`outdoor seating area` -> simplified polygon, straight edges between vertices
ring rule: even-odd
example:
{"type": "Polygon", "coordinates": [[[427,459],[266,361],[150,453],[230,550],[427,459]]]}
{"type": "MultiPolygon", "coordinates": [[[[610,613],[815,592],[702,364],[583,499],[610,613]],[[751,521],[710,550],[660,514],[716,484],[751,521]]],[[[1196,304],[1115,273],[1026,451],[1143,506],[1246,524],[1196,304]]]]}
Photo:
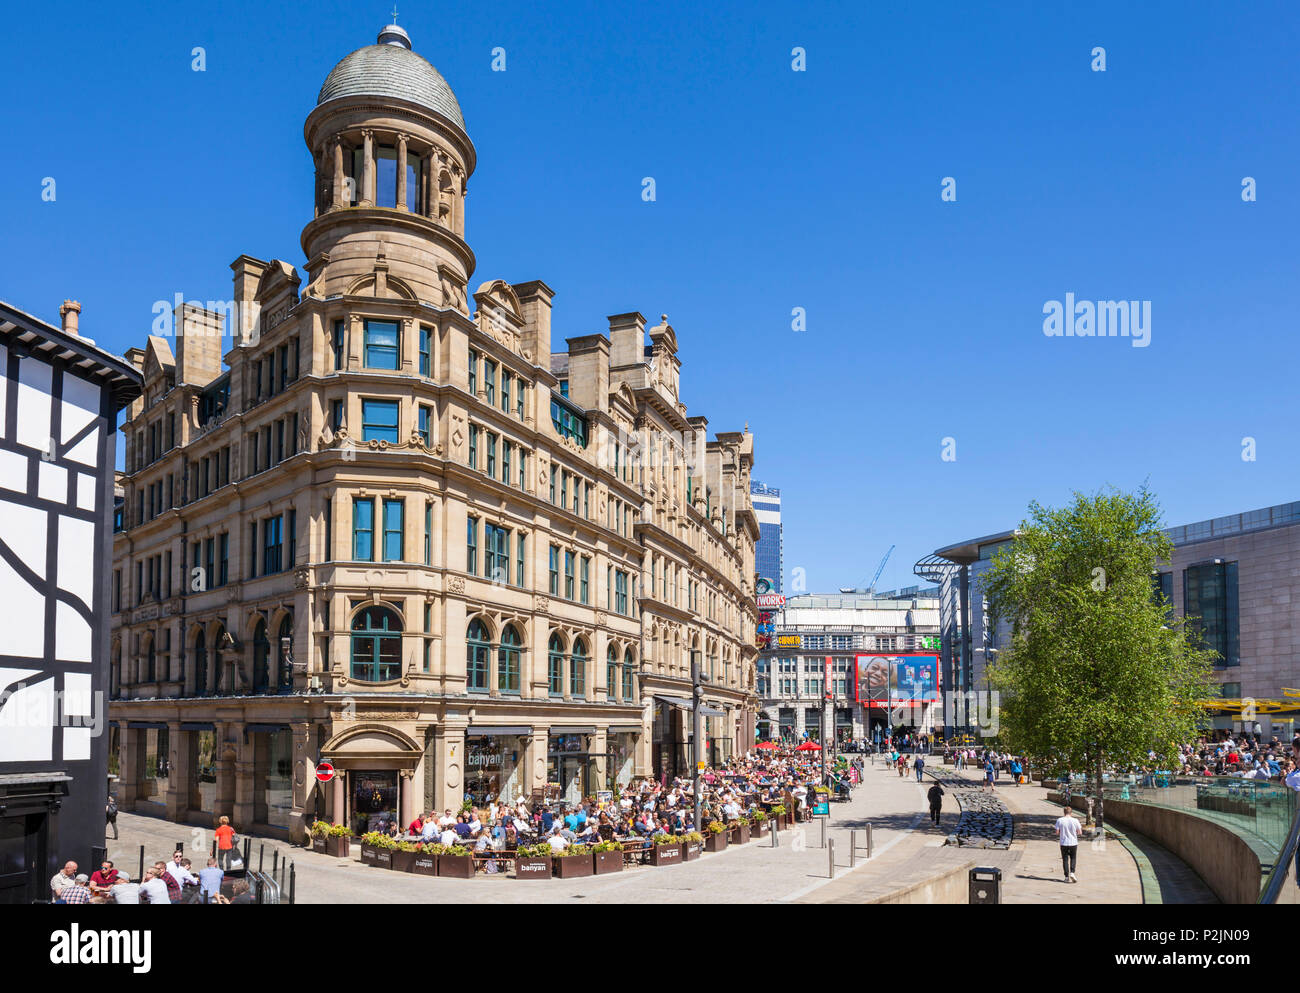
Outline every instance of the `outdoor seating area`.
{"type": "Polygon", "coordinates": [[[338,858],[351,858],[354,841],[363,865],[399,872],[464,879],[495,876],[518,879],[572,878],[607,874],[632,868],[676,865],[767,837],[770,832],[812,819],[813,811],[836,795],[846,796],[861,779],[861,759],[842,756],[827,761],[824,775],[818,750],[765,743],[745,756],[700,774],[700,825],[695,824],[695,781],[679,778],[669,783],[645,779],[571,803],[541,791],[527,800],[491,802],[480,808],[467,801],[459,812],[429,813],[402,827],[391,817],[381,819],[373,830],[354,838],[346,826],[317,821],[311,827],[313,851],[338,858]]]}

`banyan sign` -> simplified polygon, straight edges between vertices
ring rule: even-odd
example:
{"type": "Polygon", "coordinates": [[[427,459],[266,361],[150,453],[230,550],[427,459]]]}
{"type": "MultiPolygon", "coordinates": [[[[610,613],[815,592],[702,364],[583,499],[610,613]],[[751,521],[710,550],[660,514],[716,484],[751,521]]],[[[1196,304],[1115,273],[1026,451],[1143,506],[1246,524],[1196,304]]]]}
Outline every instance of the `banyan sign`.
{"type": "Polygon", "coordinates": [[[785,604],[785,598],[782,594],[776,593],[761,593],[756,595],[756,606],[761,609],[784,608],[785,604]]]}

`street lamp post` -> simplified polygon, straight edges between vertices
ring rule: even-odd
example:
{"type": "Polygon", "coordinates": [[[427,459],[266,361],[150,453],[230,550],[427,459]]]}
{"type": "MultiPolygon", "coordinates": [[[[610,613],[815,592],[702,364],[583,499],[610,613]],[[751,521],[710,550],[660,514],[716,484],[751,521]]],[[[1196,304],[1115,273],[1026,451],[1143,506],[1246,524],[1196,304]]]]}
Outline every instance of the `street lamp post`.
{"type": "Polygon", "coordinates": [[[693,756],[695,767],[693,777],[694,815],[695,830],[701,831],[702,799],[703,784],[702,769],[703,716],[702,711],[704,691],[703,683],[709,680],[702,672],[699,651],[693,651],[691,665],[693,716],[693,756]]]}

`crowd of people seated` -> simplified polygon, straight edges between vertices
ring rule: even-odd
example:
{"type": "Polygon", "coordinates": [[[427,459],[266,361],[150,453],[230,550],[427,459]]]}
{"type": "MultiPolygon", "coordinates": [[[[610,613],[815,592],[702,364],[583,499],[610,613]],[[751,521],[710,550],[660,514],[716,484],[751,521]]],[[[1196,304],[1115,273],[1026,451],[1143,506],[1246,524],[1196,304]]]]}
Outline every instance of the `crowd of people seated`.
{"type": "MultiPolygon", "coordinates": [[[[577,801],[547,800],[540,797],[502,801],[492,798],[481,804],[467,803],[462,810],[431,811],[402,826],[394,813],[381,818],[376,829],[394,840],[463,848],[477,856],[486,872],[500,871],[493,854],[515,852],[522,846],[546,843],[557,853],[571,846],[615,842],[625,848],[648,847],[660,835],[681,836],[696,832],[715,820],[726,826],[761,809],[768,810],[779,804],[791,813],[808,811],[810,791],[824,784],[818,760],[810,760],[789,748],[766,751],[756,750],[703,773],[700,824],[694,818],[694,781],[683,777],[660,781],[648,777],[633,781],[604,800],[589,796],[577,801]]],[[[826,781],[857,782],[860,767],[826,775],[826,781]]]]}

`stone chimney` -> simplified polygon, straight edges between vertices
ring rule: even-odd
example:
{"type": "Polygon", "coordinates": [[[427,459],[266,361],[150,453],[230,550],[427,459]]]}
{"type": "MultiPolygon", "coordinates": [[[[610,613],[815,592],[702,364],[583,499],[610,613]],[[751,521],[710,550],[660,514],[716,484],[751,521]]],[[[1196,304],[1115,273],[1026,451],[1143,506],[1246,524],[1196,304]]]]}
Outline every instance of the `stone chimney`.
{"type": "Polygon", "coordinates": [[[551,341],[551,314],[554,291],[540,279],[511,285],[519,300],[524,325],[520,333],[521,346],[531,354],[531,362],[550,371],[551,341]]]}
{"type": "Polygon", "coordinates": [[[257,340],[260,330],[260,313],[255,301],[258,286],[262,276],[269,267],[269,263],[254,258],[245,254],[238,257],[230,266],[233,273],[234,309],[229,329],[232,339],[232,347],[237,347],[257,340]]]}
{"type": "Polygon", "coordinates": [[[626,314],[608,316],[611,349],[611,368],[616,370],[644,363],[645,317],[637,312],[626,314]]]}
{"type": "Polygon", "coordinates": [[[79,314],[81,310],[81,304],[77,301],[66,299],[59,309],[64,333],[79,337],[79,314]]]}

